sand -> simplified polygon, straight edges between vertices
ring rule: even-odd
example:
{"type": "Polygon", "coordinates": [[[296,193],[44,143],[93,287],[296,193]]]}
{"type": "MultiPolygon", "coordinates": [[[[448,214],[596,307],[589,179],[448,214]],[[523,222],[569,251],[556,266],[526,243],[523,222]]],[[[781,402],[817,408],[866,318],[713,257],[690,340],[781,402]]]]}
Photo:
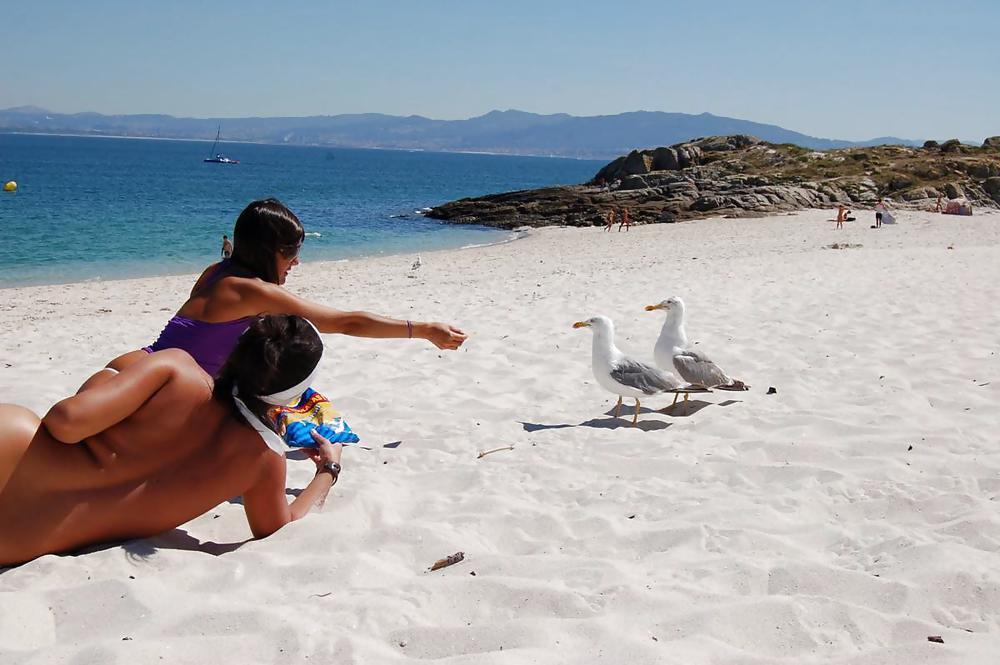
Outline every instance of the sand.
{"type": "MultiPolygon", "coordinates": [[[[869,213],[837,232],[829,210],[759,219],[700,221],[610,233],[597,229],[545,229],[505,245],[423,255],[423,268],[411,272],[412,255],[303,266],[289,279],[289,289],[333,306],[456,323],[472,333],[463,350],[444,353],[421,341],[330,337],[319,386],[329,393],[370,448],[345,451],[344,474],[323,509],[261,541],[252,541],[240,505],[228,502],[170,533],[71,556],[48,556],[0,573],[0,662],[5,663],[531,663],[884,663],[996,663],[1000,657],[1000,445],[999,309],[1000,213],[965,218],[901,211],[896,226],[870,230],[869,213]],[[663,315],[642,309],[673,294],[686,299],[689,336],[752,391],[694,396],[689,412],[657,413],[670,399],[645,401],[638,428],[611,416],[614,397],[598,388],[590,372],[590,332],[570,329],[574,321],[601,313],[614,318],[623,350],[649,360],[663,315]],[[435,560],[464,550],[463,563],[427,573],[435,560]],[[477,460],[480,450],[515,446],[477,460]],[[834,241],[861,246],[828,250],[834,241]]],[[[113,356],[151,341],[191,287],[192,276],[0,290],[0,401],[22,403],[42,413],[113,356]]],[[[302,487],[313,474],[310,461],[292,461],[289,487],[302,487]]]]}

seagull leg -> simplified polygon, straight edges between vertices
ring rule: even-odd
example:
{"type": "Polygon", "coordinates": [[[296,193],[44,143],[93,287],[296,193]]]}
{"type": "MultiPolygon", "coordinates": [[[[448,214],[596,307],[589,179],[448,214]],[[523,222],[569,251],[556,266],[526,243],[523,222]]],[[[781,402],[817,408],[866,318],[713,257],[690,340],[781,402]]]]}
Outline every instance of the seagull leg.
{"type": "Polygon", "coordinates": [[[633,421],[633,425],[636,425],[640,409],[640,402],[638,398],[635,398],[635,411],[633,421]]]}
{"type": "Polygon", "coordinates": [[[680,393],[674,392],[674,398],[672,404],[660,410],[661,413],[665,413],[672,412],[673,407],[675,406],[678,400],[680,393]]]}
{"type": "Polygon", "coordinates": [[[622,404],[622,396],[619,396],[618,399],[616,406],[615,414],[615,418],[619,418],[620,416],[620,412],[622,404]]]}
{"type": "Polygon", "coordinates": [[[684,396],[684,413],[686,417],[689,413],[689,409],[688,404],[689,393],[685,393],[684,396]]]}

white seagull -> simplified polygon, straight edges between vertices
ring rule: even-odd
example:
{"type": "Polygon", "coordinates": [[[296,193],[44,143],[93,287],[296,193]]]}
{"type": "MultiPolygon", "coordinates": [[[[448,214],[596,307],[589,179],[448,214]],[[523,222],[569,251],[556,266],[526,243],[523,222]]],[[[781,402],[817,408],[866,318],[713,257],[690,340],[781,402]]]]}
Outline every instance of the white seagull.
{"type": "Polygon", "coordinates": [[[614,326],[612,321],[604,315],[573,323],[574,328],[590,327],[593,334],[592,349],[592,369],[597,383],[613,394],[619,395],[614,417],[620,417],[623,396],[633,397],[635,401],[635,412],[632,425],[637,423],[640,406],[639,398],[658,394],[677,389],[680,383],[674,375],[628,357],[614,345],[614,326]]]}
{"type": "MultiPolygon", "coordinates": [[[[654,348],[654,359],[657,366],[664,369],[668,368],[676,371],[680,377],[691,385],[707,389],[734,390],[749,390],[748,386],[742,381],[730,378],[721,368],[704,354],[689,347],[684,325],[685,304],[680,297],[671,297],[659,303],[645,307],[646,311],[664,310],[667,315],[654,348]]],[[[685,392],[685,403],[689,397],[685,392]]],[[[675,393],[675,404],[678,397],[675,393]]]]}

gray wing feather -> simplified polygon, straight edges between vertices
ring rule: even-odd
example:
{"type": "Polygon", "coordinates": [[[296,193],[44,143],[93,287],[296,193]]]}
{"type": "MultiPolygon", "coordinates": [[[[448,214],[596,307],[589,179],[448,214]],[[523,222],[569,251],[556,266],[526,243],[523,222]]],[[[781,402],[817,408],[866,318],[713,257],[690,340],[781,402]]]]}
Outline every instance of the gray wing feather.
{"type": "Polygon", "coordinates": [[[710,388],[731,383],[731,379],[713,362],[701,353],[693,350],[686,350],[673,356],[674,366],[680,376],[689,383],[710,388]]]}
{"type": "Polygon", "coordinates": [[[640,362],[628,358],[624,358],[613,366],[610,375],[615,381],[643,392],[647,395],[651,395],[676,388],[677,384],[668,373],[640,362]]]}

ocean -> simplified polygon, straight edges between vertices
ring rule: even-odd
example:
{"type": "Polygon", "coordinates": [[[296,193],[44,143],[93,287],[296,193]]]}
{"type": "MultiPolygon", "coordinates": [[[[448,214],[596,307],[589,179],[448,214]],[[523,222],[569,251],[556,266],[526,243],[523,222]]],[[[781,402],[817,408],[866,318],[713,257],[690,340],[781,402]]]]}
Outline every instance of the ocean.
{"type": "Polygon", "coordinates": [[[446,224],[420,216],[418,210],[458,198],[512,190],[582,182],[594,176],[604,162],[555,158],[221,143],[218,149],[241,163],[237,165],[203,163],[212,143],[189,141],[0,134],[0,182],[17,181],[17,193],[0,192],[0,287],[197,272],[219,257],[222,234],[231,234],[236,217],[249,201],[274,195],[298,215],[308,233],[301,260],[332,260],[372,255],[436,250],[502,241],[509,233],[493,229],[446,224]]]}

